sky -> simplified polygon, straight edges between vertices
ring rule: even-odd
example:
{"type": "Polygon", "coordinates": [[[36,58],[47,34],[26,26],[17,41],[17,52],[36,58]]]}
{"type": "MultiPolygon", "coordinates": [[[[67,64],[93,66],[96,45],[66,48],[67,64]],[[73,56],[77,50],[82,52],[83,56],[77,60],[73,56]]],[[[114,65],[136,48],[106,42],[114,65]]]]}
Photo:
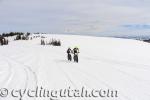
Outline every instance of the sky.
{"type": "Polygon", "coordinates": [[[112,36],[135,35],[150,35],[150,0],[0,0],[0,33],[5,32],[17,31],[18,32],[41,32],[61,34],[74,34],[91,35],[108,36],[112,36]]]}

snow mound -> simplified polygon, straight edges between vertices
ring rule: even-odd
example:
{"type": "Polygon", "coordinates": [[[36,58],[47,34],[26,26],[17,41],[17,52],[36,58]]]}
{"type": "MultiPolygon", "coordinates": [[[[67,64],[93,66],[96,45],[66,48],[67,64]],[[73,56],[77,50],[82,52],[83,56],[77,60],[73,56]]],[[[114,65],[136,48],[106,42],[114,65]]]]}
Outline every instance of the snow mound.
{"type": "MultiPolygon", "coordinates": [[[[65,89],[69,87],[76,89],[81,89],[83,86],[87,89],[109,89],[118,91],[118,97],[116,98],[107,97],[101,98],[92,97],[88,98],[83,97],[73,98],[56,98],[56,100],[92,100],[150,100],[150,77],[149,79],[150,73],[150,58],[149,54],[150,48],[150,44],[135,40],[121,39],[117,38],[95,37],[85,36],[81,36],[69,35],[71,36],[63,35],[45,35],[47,41],[48,39],[55,38],[62,40],[62,46],[58,47],[50,46],[48,45],[44,46],[40,45],[40,38],[35,39],[27,41],[11,41],[8,46],[0,46],[0,88],[7,88],[8,90],[17,89],[33,89],[39,86],[48,89],[65,89]],[[79,59],[79,63],[76,63],[67,61],[67,56],[66,51],[68,47],[75,48],[73,47],[78,46],[80,50],[79,59]]],[[[24,100],[50,100],[46,98],[36,97],[24,97],[24,100]]],[[[20,99],[9,96],[2,99],[0,96],[0,99],[7,100],[18,100],[20,99]]]]}

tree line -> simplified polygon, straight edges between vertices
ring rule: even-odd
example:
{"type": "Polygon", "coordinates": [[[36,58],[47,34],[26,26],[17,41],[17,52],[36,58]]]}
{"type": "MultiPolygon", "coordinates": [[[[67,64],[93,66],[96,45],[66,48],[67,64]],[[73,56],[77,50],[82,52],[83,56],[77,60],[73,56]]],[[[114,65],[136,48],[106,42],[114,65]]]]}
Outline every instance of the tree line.
{"type": "Polygon", "coordinates": [[[48,45],[57,46],[61,46],[61,41],[59,40],[54,39],[50,39],[49,41],[42,39],[41,40],[41,45],[48,45]]]}
{"type": "Polygon", "coordinates": [[[28,40],[29,36],[31,33],[27,32],[28,33],[18,32],[10,32],[8,33],[4,33],[0,34],[0,45],[8,45],[9,42],[8,37],[16,36],[15,40],[28,40]]]}
{"type": "Polygon", "coordinates": [[[8,45],[9,42],[8,39],[7,39],[4,37],[0,36],[0,45],[8,45]]]}
{"type": "Polygon", "coordinates": [[[41,38],[41,45],[48,45],[57,46],[61,46],[62,45],[60,40],[56,39],[53,38],[49,40],[47,40],[43,39],[47,37],[43,36],[40,36],[40,34],[47,34],[45,33],[32,33],[37,35],[36,36],[30,37],[28,37],[32,34],[28,32],[27,33],[21,32],[10,32],[8,33],[4,33],[0,34],[0,45],[8,45],[9,42],[8,37],[12,37],[15,36],[14,39],[14,41],[19,40],[30,40],[28,39],[32,40],[34,38],[41,38]]]}

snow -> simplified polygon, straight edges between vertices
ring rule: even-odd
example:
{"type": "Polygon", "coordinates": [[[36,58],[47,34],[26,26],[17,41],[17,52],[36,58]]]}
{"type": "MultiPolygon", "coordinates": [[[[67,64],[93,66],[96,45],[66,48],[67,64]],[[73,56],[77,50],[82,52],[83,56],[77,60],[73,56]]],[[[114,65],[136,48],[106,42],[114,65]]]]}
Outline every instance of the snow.
{"type": "MultiPolygon", "coordinates": [[[[0,88],[7,88],[8,90],[17,89],[33,89],[37,86],[41,87],[48,89],[65,89],[69,87],[76,89],[80,89],[84,86],[88,89],[112,89],[118,91],[118,98],[58,98],[55,100],[150,100],[150,77],[150,58],[149,54],[150,48],[150,44],[143,42],[135,40],[124,39],[103,37],[78,36],[74,35],[58,35],[54,34],[52,35],[45,35],[47,38],[44,40],[48,40],[52,38],[60,39],[62,42],[62,47],[47,46],[49,45],[44,46],[40,45],[40,38],[35,39],[27,41],[11,41],[8,46],[0,46],[0,88]],[[74,48],[72,47],[78,46],[80,50],[79,59],[79,63],[69,62],[66,57],[66,51],[68,47],[74,48]]],[[[32,98],[26,96],[21,99],[26,100],[49,100],[49,98],[36,97],[32,98]]],[[[0,100],[19,100],[19,97],[15,98],[10,95],[7,97],[0,97],[0,100]]]]}

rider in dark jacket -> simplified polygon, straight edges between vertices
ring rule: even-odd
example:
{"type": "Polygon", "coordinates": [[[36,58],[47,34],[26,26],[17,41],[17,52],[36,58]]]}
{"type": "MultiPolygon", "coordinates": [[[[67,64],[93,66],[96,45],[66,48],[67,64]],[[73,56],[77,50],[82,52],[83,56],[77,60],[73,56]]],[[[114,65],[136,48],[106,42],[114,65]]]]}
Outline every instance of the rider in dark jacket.
{"type": "Polygon", "coordinates": [[[72,51],[71,48],[68,48],[67,51],[67,56],[69,61],[73,60],[72,59],[72,56],[71,55],[72,51]]]}
{"type": "Polygon", "coordinates": [[[79,48],[77,47],[76,46],[73,50],[74,58],[74,62],[77,62],[78,64],[78,58],[79,48]]]}

